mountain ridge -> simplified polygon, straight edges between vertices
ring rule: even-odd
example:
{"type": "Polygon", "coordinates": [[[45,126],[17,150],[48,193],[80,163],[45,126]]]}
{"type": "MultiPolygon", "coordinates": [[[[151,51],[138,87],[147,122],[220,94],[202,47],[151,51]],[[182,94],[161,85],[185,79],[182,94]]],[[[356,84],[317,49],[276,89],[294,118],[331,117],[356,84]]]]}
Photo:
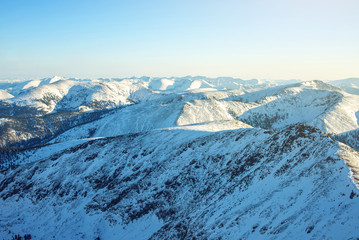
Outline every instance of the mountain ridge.
{"type": "MultiPolygon", "coordinates": [[[[260,129],[247,128],[214,133],[198,132],[194,133],[181,130],[159,130],[89,141],[42,161],[23,166],[3,175],[0,185],[2,204],[7,209],[11,206],[17,210],[31,194],[32,203],[25,205],[36,209],[49,200],[51,204],[47,204],[46,211],[38,211],[35,224],[41,229],[34,232],[39,236],[51,236],[51,232],[68,237],[82,236],[96,238],[96,234],[115,234],[111,236],[132,236],[124,227],[133,223],[148,225],[150,220],[156,226],[149,225],[153,232],[144,238],[156,239],[173,238],[208,238],[213,239],[221,236],[229,239],[235,235],[251,239],[283,239],[293,236],[309,236],[316,237],[325,236],[329,239],[339,236],[353,237],[357,231],[357,190],[348,177],[349,173],[336,151],[342,151],[341,156],[347,156],[346,161],[355,165],[359,160],[348,149],[342,148],[313,128],[300,125],[296,125],[278,132],[270,133],[260,129]],[[58,229],[53,228],[57,224],[51,224],[48,230],[42,227],[58,218],[68,218],[59,212],[59,206],[69,212],[75,211],[74,219],[58,229]],[[108,223],[101,221],[105,229],[88,229],[81,226],[73,221],[89,222],[91,227],[100,218],[104,217],[108,223]],[[346,222],[344,226],[338,221],[334,223],[329,220],[334,216],[346,222]],[[325,204],[316,198],[323,194],[327,195],[325,204]],[[69,176],[84,176],[77,180],[69,182],[69,176]],[[10,179],[18,175],[20,170],[24,179],[16,177],[14,183],[10,179]],[[307,180],[307,186],[296,184],[307,180]],[[253,202],[244,201],[248,197],[253,200],[259,198],[253,202]],[[282,212],[286,205],[287,210],[288,216],[282,212]],[[213,188],[220,192],[213,195],[213,188]],[[240,209],[234,202],[241,202],[240,209]],[[334,206],[339,209],[328,212],[334,206]],[[53,211],[50,218],[44,216],[53,211]],[[11,200],[19,197],[19,202],[11,200]],[[307,156],[298,155],[298,151],[307,156]],[[270,215],[266,209],[272,209],[270,215]],[[124,226],[122,230],[115,226],[124,226]],[[122,216],[119,221],[115,216],[122,216]],[[338,187],[344,184],[347,188],[338,187]],[[198,152],[202,155],[198,160],[198,152]],[[291,213],[292,208],[297,210],[291,213]]],[[[14,223],[18,231],[26,232],[33,228],[24,223],[34,222],[26,214],[14,223]]]]}
{"type": "Polygon", "coordinates": [[[36,239],[223,239],[356,239],[359,231],[359,159],[357,134],[359,127],[359,97],[322,81],[272,83],[258,80],[244,81],[240,79],[193,77],[179,78],[144,78],[82,80],[57,77],[20,83],[4,90],[14,97],[0,100],[0,173],[0,238],[9,239],[15,235],[31,234],[36,239]]]}

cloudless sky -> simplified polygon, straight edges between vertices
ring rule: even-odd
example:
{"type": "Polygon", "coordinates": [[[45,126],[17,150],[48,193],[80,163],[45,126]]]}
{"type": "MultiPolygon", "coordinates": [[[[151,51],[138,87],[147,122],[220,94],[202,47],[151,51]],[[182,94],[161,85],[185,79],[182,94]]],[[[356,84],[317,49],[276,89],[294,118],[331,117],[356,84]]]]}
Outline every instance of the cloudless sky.
{"type": "Polygon", "coordinates": [[[326,80],[353,77],[359,77],[359,0],[183,0],[22,0],[0,0],[0,79],[20,78],[19,79],[44,77],[59,75],[67,77],[94,77],[168,76],[202,75],[209,76],[231,76],[246,79],[252,78],[267,79],[300,79],[304,80],[319,79],[326,80]]]}

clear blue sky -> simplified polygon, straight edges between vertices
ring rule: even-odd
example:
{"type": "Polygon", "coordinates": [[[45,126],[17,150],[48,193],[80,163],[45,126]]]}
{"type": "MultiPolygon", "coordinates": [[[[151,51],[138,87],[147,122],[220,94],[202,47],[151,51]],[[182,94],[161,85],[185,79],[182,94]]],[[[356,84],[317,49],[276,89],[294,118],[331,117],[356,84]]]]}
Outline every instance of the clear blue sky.
{"type": "Polygon", "coordinates": [[[337,79],[349,77],[359,77],[359,0],[351,0],[211,0],[149,0],[97,1],[87,0],[0,0],[0,78],[32,78],[59,75],[67,77],[125,77],[146,75],[151,76],[175,76],[194,75],[217,76],[232,76],[244,78],[275,79],[337,79]]]}

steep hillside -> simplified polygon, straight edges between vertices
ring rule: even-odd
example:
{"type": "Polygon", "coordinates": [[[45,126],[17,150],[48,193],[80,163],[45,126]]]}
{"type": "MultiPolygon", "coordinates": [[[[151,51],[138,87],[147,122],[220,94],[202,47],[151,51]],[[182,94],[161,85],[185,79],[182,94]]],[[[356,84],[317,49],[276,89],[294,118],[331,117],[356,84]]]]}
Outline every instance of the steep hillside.
{"type": "MultiPolygon", "coordinates": [[[[118,109],[105,109],[100,111],[90,112],[64,112],[49,114],[42,116],[18,117],[12,117],[0,118],[0,147],[28,147],[47,143],[62,133],[72,129],[77,126],[80,126],[84,124],[93,122],[94,120],[98,120],[116,111],[118,109]]],[[[89,134],[93,132],[92,128],[87,130],[89,134]]],[[[77,139],[77,137],[73,137],[72,139],[77,139]]]]}
{"type": "Polygon", "coordinates": [[[339,134],[338,135],[334,135],[333,138],[334,139],[354,148],[355,150],[359,151],[359,129],[355,129],[355,130],[350,131],[339,134]]]}
{"type": "Polygon", "coordinates": [[[236,93],[215,91],[210,93],[197,93],[169,94],[155,100],[144,102],[126,107],[115,112],[99,120],[73,128],[54,138],[51,142],[67,141],[75,139],[94,137],[107,137],[130,133],[134,133],[156,129],[204,123],[218,121],[235,120],[239,113],[248,110],[253,104],[242,103],[237,101],[233,101],[215,100],[215,97],[222,98],[228,98],[228,96],[236,95],[236,93]]]}
{"type": "Polygon", "coordinates": [[[206,132],[194,126],[152,131],[94,140],[79,143],[33,162],[1,173],[0,178],[0,202],[1,206],[0,238],[8,238],[14,234],[30,234],[38,239],[48,239],[53,237],[61,239],[146,239],[231,239],[235,238],[254,239],[349,239],[358,237],[359,227],[359,193],[349,174],[358,181],[359,156],[357,152],[328,138],[315,129],[301,125],[296,125],[277,132],[273,132],[250,128],[215,132],[206,132]]]}
{"type": "Polygon", "coordinates": [[[105,115],[113,110],[133,104],[161,97],[161,94],[154,94],[141,83],[132,83],[128,81],[111,81],[69,80],[59,77],[55,77],[50,79],[37,80],[14,84],[7,90],[17,94],[12,99],[6,91],[1,89],[3,98],[0,102],[0,147],[18,146],[23,147],[45,143],[60,134],[79,125],[101,119],[105,115]]]}

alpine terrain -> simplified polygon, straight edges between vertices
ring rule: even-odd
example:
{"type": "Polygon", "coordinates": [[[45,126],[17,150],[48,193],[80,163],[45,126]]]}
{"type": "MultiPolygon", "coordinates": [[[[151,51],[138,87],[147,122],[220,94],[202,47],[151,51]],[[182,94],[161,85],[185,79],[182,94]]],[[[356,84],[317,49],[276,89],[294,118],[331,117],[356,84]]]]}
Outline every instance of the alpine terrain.
{"type": "Polygon", "coordinates": [[[0,81],[0,239],[10,239],[20,236],[28,239],[359,239],[359,81],[355,78],[326,82],[317,80],[304,82],[294,80],[286,81],[245,80],[227,77],[213,78],[198,76],[164,78],[90,79],[56,77],[23,81],[0,81]]]}

